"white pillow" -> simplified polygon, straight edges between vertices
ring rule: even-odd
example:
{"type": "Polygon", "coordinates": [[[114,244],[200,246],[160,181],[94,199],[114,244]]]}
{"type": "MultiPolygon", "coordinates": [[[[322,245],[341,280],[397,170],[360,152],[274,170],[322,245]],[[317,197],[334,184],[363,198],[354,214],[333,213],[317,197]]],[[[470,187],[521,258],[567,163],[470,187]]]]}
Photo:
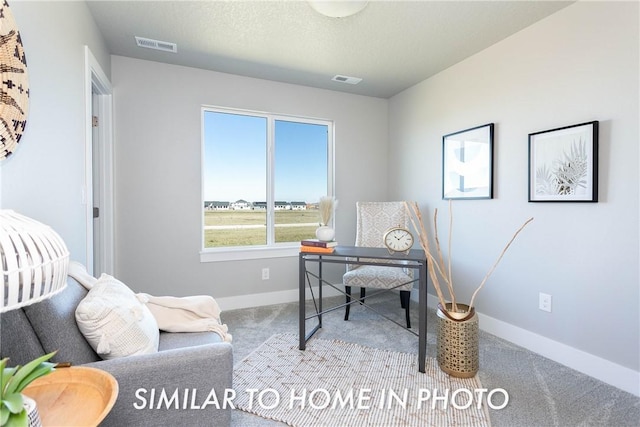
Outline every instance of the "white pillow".
{"type": "Polygon", "coordinates": [[[148,308],[136,298],[134,292],[121,282],[109,275],[103,273],[83,300],[77,306],[75,314],[78,327],[93,349],[104,359],[111,359],[132,355],[154,353],[158,351],[159,333],[157,322],[148,308]]]}

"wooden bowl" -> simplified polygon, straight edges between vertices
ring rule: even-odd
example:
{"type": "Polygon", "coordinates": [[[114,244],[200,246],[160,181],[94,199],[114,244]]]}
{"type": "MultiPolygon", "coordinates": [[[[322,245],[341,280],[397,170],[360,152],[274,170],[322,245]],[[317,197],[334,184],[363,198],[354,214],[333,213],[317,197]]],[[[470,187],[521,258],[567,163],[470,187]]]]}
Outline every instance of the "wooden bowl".
{"type": "Polygon", "coordinates": [[[52,373],[39,378],[24,389],[23,393],[36,401],[43,427],[52,426],[97,426],[107,415],[115,403],[118,393],[118,383],[112,375],[105,371],[88,367],[69,367],[67,368],[56,368],[52,373]]]}

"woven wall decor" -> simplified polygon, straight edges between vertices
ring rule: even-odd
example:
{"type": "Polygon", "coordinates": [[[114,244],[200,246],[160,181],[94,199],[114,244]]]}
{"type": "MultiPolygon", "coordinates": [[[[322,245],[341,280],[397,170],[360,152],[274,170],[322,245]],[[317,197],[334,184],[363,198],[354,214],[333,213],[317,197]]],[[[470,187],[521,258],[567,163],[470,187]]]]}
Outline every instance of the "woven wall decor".
{"type": "Polygon", "coordinates": [[[17,147],[25,128],[27,119],[29,100],[29,92],[26,59],[21,38],[11,11],[7,2],[3,0],[0,4],[0,160],[4,159],[13,153],[17,147]]]}

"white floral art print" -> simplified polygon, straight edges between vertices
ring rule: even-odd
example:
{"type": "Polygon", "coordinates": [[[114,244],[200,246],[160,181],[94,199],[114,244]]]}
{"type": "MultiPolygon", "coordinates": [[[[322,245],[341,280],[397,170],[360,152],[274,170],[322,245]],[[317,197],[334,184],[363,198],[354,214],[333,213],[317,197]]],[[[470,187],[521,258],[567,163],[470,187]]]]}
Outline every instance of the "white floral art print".
{"type": "Polygon", "coordinates": [[[529,202],[535,202],[541,201],[597,202],[598,128],[598,121],[535,133],[529,135],[529,202]]]}

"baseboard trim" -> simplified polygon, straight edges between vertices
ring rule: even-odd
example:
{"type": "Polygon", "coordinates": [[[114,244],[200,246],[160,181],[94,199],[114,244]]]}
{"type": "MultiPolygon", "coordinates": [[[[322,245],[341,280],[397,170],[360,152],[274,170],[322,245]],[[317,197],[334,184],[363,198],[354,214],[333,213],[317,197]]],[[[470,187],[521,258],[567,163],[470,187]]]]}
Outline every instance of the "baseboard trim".
{"type": "MultiPolygon", "coordinates": [[[[534,352],[554,361],[639,397],[640,397],[640,372],[635,371],[607,360],[567,345],[486,315],[478,313],[480,329],[534,352]]],[[[427,300],[429,307],[435,309],[438,303],[437,297],[429,294],[427,300]]]]}
{"type": "MultiPolygon", "coordinates": [[[[298,301],[298,297],[299,293],[297,289],[291,290],[277,291],[244,295],[229,297],[216,298],[216,301],[222,310],[226,311],[238,309],[255,307],[294,302],[298,301]]],[[[322,295],[331,297],[341,295],[337,290],[324,286],[322,295]]],[[[317,287],[314,287],[314,292],[317,292],[317,287]]]]}
{"type": "MultiPolygon", "coordinates": [[[[577,371],[583,373],[636,396],[640,397],[640,373],[607,360],[508,323],[483,314],[478,312],[480,328],[485,331],[564,365],[577,371]]],[[[219,305],[224,311],[277,304],[294,302],[298,300],[298,289],[287,290],[220,298],[216,299],[219,305]]],[[[438,303],[438,297],[428,294],[427,299],[428,307],[435,309],[438,303]]],[[[326,296],[337,296],[341,294],[337,291],[323,286],[323,291],[326,296]]],[[[417,292],[412,292],[412,300],[416,301],[417,292]]]]}

